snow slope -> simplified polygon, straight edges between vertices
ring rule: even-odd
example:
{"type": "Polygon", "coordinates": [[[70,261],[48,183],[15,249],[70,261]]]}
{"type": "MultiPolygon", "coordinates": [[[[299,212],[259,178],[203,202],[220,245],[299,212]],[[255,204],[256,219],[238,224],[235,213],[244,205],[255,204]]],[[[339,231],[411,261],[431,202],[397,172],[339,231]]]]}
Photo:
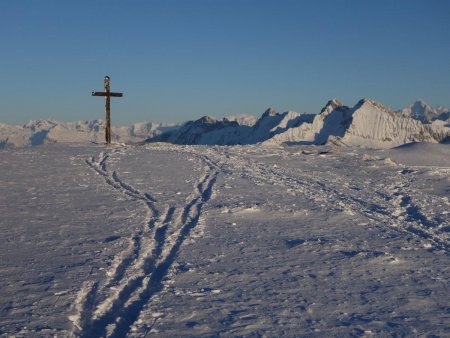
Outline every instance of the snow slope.
{"type": "Polygon", "coordinates": [[[0,229],[3,241],[0,257],[0,335],[22,337],[106,337],[319,336],[449,336],[448,303],[450,211],[450,166],[427,166],[425,155],[411,166],[406,163],[416,151],[437,158],[450,156],[447,145],[423,144],[381,151],[328,146],[263,147],[254,145],[226,147],[180,146],[167,144],[109,147],[97,145],[52,144],[44,146],[0,151],[0,229]]]}
{"type": "Polygon", "coordinates": [[[410,143],[399,147],[384,151],[385,156],[388,156],[397,162],[407,166],[426,167],[437,167],[450,168],[450,159],[449,152],[450,154],[449,146],[444,144],[432,144],[424,142],[422,143],[410,143]]]}
{"type": "MultiPolygon", "coordinates": [[[[46,143],[58,143],[103,142],[104,138],[104,121],[100,120],[67,122],[61,122],[53,120],[31,120],[23,126],[0,124],[0,149],[7,148],[39,145],[46,143]]],[[[162,123],[137,123],[129,127],[112,127],[112,140],[127,143],[143,141],[147,138],[178,127],[176,124],[162,123]]]]}

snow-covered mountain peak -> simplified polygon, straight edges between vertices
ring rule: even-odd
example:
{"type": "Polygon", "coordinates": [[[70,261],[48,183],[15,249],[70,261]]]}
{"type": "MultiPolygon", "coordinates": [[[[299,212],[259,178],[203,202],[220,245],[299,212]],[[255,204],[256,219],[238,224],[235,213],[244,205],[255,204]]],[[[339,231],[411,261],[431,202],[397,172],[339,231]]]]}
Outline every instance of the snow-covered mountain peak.
{"type": "Polygon", "coordinates": [[[226,118],[219,120],[213,117],[209,116],[204,116],[199,119],[192,122],[192,121],[186,123],[185,126],[191,126],[191,125],[197,128],[210,131],[211,130],[218,129],[230,126],[239,126],[238,122],[234,121],[231,121],[226,118]]]}
{"type": "Polygon", "coordinates": [[[333,99],[328,101],[324,108],[323,107],[320,113],[320,114],[324,114],[322,113],[328,114],[337,108],[342,107],[344,107],[344,105],[341,101],[336,98],[333,99]]]}
{"type": "Polygon", "coordinates": [[[374,107],[381,106],[385,107],[383,105],[372,99],[365,98],[361,98],[356,105],[358,107],[360,107],[366,105],[372,106],[374,107]]]}
{"type": "Polygon", "coordinates": [[[215,118],[210,116],[204,116],[199,119],[195,121],[195,124],[200,125],[204,124],[209,125],[215,124],[219,121],[215,118]]]}
{"type": "Polygon", "coordinates": [[[236,115],[230,115],[224,118],[224,121],[232,122],[233,121],[237,122],[239,125],[248,126],[252,126],[256,123],[257,119],[254,115],[250,114],[240,114],[236,115]]]}
{"type": "Polygon", "coordinates": [[[403,116],[412,118],[420,121],[427,124],[431,123],[436,120],[440,120],[447,121],[450,117],[450,108],[439,106],[435,108],[423,100],[421,99],[414,102],[414,103],[400,111],[403,116]]]}
{"type": "Polygon", "coordinates": [[[51,119],[45,119],[43,120],[31,120],[24,124],[23,127],[26,128],[30,129],[34,131],[35,130],[48,129],[53,127],[57,125],[59,123],[51,119]]]}
{"type": "Polygon", "coordinates": [[[416,101],[411,105],[412,108],[419,109],[424,109],[422,110],[428,109],[432,110],[433,109],[431,105],[428,104],[428,103],[421,99],[420,99],[416,101]]]}
{"type": "Polygon", "coordinates": [[[440,113],[446,112],[450,112],[450,108],[448,107],[446,107],[439,105],[436,108],[436,110],[440,113]]]}
{"type": "Polygon", "coordinates": [[[274,108],[272,107],[270,107],[267,109],[266,110],[261,117],[262,118],[268,117],[271,116],[275,116],[279,115],[278,111],[274,108]]]}
{"type": "Polygon", "coordinates": [[[332,101],[328,103],[321,113],[315,116],[312,122],[304,122],[286,130],[278,130],[281,131],[269,139],[264,143],[271,144],[287,143],[292,144],[322,144],[329,143],[376,148],[388,148],[411,142],[444,142],[450,135],[450,129],[442,125],[427,126],[416,120],[403,117],[389,109],[377,101],[369,99],[361,99],[353,108],[349,108],[332,101]]]}
{"type": "Polygon", "coordinates": [[[433,107],[423,100],[419,99],[407,108],[404,110],[408,111],[409,110],[410,115],[422,116],[431,115],[435,114],[435,110],[433,107]]]}
{"type": "Polygon", "coordinates": [[[448,137],[450,130],[442,126],[428,126],[414,119],[400,115],[373,100],[363,99],[352,109],[352,120],[344,135],[339,141],[347,145],[356,145],[377,148],[388,148],[411,142],[443,142],[448,137]]]}
{"type": "Polygon", "coordinates": [[[385,113],[387,113],[392,116],[396,113],[379,102],[372,99],[363,98],[357,103],[353,109],[355,111],[361,109],[372,109],[381,111],[385,113]]]}

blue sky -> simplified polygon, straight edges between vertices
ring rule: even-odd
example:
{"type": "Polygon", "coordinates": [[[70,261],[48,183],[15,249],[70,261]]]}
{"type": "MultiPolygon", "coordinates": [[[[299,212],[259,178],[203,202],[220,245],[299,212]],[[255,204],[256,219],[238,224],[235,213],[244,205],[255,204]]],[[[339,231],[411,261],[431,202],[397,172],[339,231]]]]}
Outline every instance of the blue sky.
{"type": "Polygon", "coordinates": [[[420,97],[433,105],[450,106],[450,1],[440,0],[296,0],[219,0],[99,1],[1,0],[0,8],[0,122],[21,124],[30,119],[50,117],[61,120],[95,119],[103,117],[103,98],[89,96],[92,90],[103,90],[103,75],[111,76],[111,90],[124,92],[124,98],[112,98],[112,124],[123,125],[141,121],[182,121],[208,114],[217,117],[240,113],[260,114],[270,105],[281,111],[288,110],[318,112],[329,99],[336,97],[352,107],[362,97],[375,99],[394,109],[402,108],[420,97]]]}

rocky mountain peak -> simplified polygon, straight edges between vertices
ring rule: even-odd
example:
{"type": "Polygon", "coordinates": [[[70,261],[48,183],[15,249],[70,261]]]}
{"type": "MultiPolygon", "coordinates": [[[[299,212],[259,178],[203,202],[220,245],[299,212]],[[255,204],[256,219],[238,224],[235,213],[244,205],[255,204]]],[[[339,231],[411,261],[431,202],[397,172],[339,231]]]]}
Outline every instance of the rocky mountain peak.
{"type": "Polygon", "coordinates": [[[262,118],[263,118],[271,116],[275,116],[279,115],[279,114],[275,108],[271,107],[270,107],[263,113],[262,118]]]}
{"type": "Polygon", "coordinates": [[[213,117],[209,116],[204,116],[202,117],[196,121],[194,122],[197,124],[206,124],[208,125],[215,124],[219,121],[213,117]]]}
{"type": "Polygon", "coordinates": [[[333,99],[328,101],[324,108],[323,107],[320,113],[321,114],[327,114],[338,108],[345,107],[341,101],[336,98],[333,99]]]}
{"type": "Polygon", "coordinates": [[[440,106],[435,108],[423,100],[419,99],[409,106],[401,110],[400,113],[404,116],[413,118],[427,124],[431,123],[435,120],[447,120],[450,115],[450,109],[440,106]]]}

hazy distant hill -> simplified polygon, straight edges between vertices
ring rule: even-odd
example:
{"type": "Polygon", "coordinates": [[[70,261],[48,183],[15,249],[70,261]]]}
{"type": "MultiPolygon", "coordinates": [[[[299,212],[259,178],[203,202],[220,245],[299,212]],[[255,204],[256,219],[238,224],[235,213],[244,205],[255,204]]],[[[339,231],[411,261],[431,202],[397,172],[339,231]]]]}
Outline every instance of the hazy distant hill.
{"type": "MultiPolygon", "coordinates": [[[[72,142],[104,142],[104,120],[99,120],[87,121],[63,122],[52,120],[32,120],[22,126],[16,125],[0,124],[0,149],[4,148],[19,147],[49,143],[72,142]]],[[[177,124],[165,123],[149,123],[145,122],[135,124],[130,127],[112,127],[112,135],[113,141],[128,143],[142,141],[146,139],[179,127],[177,124]]]]}

